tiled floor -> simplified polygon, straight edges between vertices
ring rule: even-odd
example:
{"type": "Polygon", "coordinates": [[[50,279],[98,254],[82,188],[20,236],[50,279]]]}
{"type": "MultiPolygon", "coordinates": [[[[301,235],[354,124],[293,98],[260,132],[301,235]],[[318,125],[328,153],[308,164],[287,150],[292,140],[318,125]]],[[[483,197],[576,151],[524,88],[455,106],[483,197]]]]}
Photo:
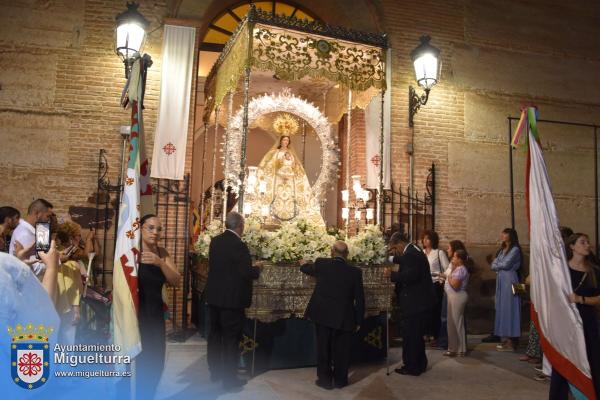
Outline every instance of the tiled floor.
{"type": "Polygon", "coordinates": [[[305,368],[268,371],[249,380],[248,384],[237,392],[224,392],[218,384],[210,383],[206,363],[206,342],[196,335],[184,343],[169,343],[166,367],[156,399],[192,399],[196,400],[215,399],[273,400],[278,399],[375,399],[379,400],[394,399],[415,399],[440,400],[463,399],[471,400],[498,399],[547,399],[548,384],[533,381],[534,371],[531,364],[518,361],[519,354],[495,352],[493,344],[480,344],[479,338],[470,338],[470,347],[474,350],[465,358],[444,358],[441,351],[428,349],[429,371],[418,377],[401,376],[393,372],[393,368],[398,366],[401,355],[401,348],[393,348],[390,353],[391,374],[387,377],[385,362],[375,364],[357,365],[352,368],[350,379],[351,385],[343,389],[327,391],[314,386],[315,368],[305,368]]]}

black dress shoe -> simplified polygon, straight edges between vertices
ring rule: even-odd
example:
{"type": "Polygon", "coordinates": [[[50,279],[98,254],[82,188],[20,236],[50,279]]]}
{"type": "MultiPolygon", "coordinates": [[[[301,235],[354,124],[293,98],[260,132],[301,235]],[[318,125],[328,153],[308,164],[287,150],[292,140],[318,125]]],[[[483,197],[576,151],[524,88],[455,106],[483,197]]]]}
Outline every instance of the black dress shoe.
{"type": "Polygon", "coordinates": [[[316,385],[326,390],[330,390],[334,388],[333,387],[331,383],[323,380],[317,379],[315,382],[316,385]]]}
{"type": "Polygon", "coordinates": [[[418,372],[414,372],[407,369],[405,368],[407,367],[403,367],[393,370],[397,373],[403,375],[419,376],[422,373],[418,372]]]}
{"type": "Polygon", "coordinates": [[[348,382],[342,383],[337,383],[337,381],[334,385],[334,386],[336,389],[340,389],[345,387],[348,386],[348,382]]]}
{"type": "Polygon", "coordinates": [[[246,385],[247,381],[248,380],[235,378],[236,379],[232,379],[224,380],[223,382],[223,386],[225,389],[229,389],[241,387],[245,385],[246,385]]]}

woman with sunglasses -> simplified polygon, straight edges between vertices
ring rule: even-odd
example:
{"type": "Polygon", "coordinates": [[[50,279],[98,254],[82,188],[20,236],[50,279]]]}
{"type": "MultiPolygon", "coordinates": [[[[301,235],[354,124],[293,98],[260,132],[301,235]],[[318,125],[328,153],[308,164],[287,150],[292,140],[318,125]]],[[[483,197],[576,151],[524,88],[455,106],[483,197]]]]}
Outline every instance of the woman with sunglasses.
{"type": "Polygon", "coordinates": [[[156,215],[148,214],[141,218],[140,222],[141,232],[141,260],[138,271],[138,292],[139,306],[138,321],[142,347],[141,353],[136,357],[137,375],[137,391],[139,399],[149,399],[154,397],[164,367],[166,346],[165,325],[162,291],[165,282],[176,287],[181,276],[167,250],[158,245],[162,231],[162,225],[156,215]]]}

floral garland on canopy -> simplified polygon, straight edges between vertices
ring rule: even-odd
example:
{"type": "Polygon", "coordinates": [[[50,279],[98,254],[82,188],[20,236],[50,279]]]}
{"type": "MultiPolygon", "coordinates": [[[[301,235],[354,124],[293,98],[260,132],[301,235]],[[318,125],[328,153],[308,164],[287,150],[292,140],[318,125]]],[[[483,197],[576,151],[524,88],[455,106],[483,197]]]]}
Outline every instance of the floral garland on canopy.
{"type": "MultiPolygon", "coordinates": [[[[285,112],[304,119],[315,131],[321,143],[322,160],[320,173],[312,188],[314,197],[319,201],[325,200],[325,194],[336,180],[340,161],[338,148],[331,131],[331,127],[327,119],[315,105],[293,95],[287,88],[280,94],[265,95],[254,98],[249,102],[248,111],[248,124],[252,125],[256,119],[265,114],[276,112],[285,112]]],[[[224,168],[228,186],[232,188],[233,192],[238,193],[240,185],[240,162],[242,154],[243,118],[243,107],[232,118],[227,134],[227,142],[224,168]]]]}
{"type": "MultiPolygon", "coordinates": [[[[295,263],[302,259],[313,261],[317,258],[330,256],[331,247],[337,238],[326,231],[325,227],[302,220],[283,223],[280,229],[273,232],[262,230],[260,221],[255,218],[247,218],[245,222],[245,228],[242,240],[246,243],[253,258],[283,264],[295,263]]],[[[382,233],[376,225],[369,225],[357,235],[347,239],[349,250],[349,262],[361,265],[370,265],[381,264],[385,261],[386,247],[382,233]]],[[[202,259],[208,259],[209,246],[212,238],[222,232],[221,221],[215,220],[208,227],[198,238],[195,247],[196,254],[202,259]]]]}

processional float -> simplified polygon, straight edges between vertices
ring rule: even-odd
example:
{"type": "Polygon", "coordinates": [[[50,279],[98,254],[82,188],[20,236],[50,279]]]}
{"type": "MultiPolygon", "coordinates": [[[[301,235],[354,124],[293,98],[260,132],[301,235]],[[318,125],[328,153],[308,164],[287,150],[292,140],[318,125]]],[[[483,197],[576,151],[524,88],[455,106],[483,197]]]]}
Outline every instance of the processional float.
{"type": "MultiPolygon", "coordinates": [[[[249,127],[263,112],[289,112],[307,121],[318,135],[323,155],[320,174],[313,186],[313,193],[319,203],[323,205],[326,188],[333,186],[337,178],[339,158],[336,144],[330,130],[325,133],[324,120],[318,118],[319,108],[287,104],[281,100],[281,95],[250,97],[250,76],[271,76],[280,82],[300,82],[325,81],[330,83],[325,96],[335,98],[334,105],[326,104],[321,111],[331,123],[347,112],[345,147],[345,187],[342,196],[347,204],[349,188],[355,189],[350,176],[350,153],[351,115],[354,108],[366,108],[374,97],[379,95],[381,99],[379,152],[379,161],[384,159],[384,115],[386,83],[386,65],[387,39],[385,35],[359,32],[343,28],[327,26],[317,21],[309,22],[262,11],[252,6],[231,37],[205,81],[204,139],[206,145],[210,129],[214,136],[212,156],[212,185],[215,180],[216,162],[220,151],[223,155],[224,187],[238,196],[238,212],[244,212],[244,204],[247,191],[247,150],[249,127]],[[219,125],[226,127],[222,147],[218,148],[217,138],[219,125]]],[[[379,226],[383,219],[383,162],[379,162],[379,180],[376,203],[375,221],[379,226]]],[[[213,216],[215,204],[211,200],[209,217],[213,216]]],[[[204,202],[201,206],[201,217],[205,218],[204,202]]],[[[354,190],[358,200],[364,193],[354,190]]]]}
{"type": "MultiPolygon", "coordinates": [[[[256,185],[247,175],[247,151],[249,127],[263,114],[282,111],[300,117],[312,127],[320,140],[322,155],[321,170],[312,188],[315,197],[322,205],[327,188],[336,185],[340,160],[337,143],[331,132],[331,122],[337,121],[346,113],[348,117],[345,126],[345,187],[341,197],[347,205],[350,187],[358,199],[365,195],[356,179],[352,182],[350,174],[350,146],[352,110],[357,107],[364,110],[376,96],[380,96],[379,167],[375,223],[380,226],[383,220],[384,152],[384,108],[385,104],[387,39],[385,35],[366,33],[325,25],[317,21],[308,22],[261,11],[251,6],[248,14],[239,24],[205,81],[204,140],[206,154],[207,139],[212,129],[213,138],[211,182],[210,220],[217,205],[221,208],[221,219],[226,215],[228,195],[223,195],[222,204],[215,204],[214,188],[216,165],[219,152],[223,153],[223,194],[229,189],[238,197],[237,210],[243,212],[248,185],[256,185]],[[328,82],[326,93],[330,101],[324,101],[322,109],[285,90],[271,95],[258,93],[251,99],[250,76],[273,78],[280,85],[309,81],[328,82]],[[224,140],[219,150],[217,141],[219,125],[225,127],[224,140]]],[[[299,323],[289,319],[302,314],[312,291],[313,284],[295,268],[282,268],[273,267],[265,270],[255,285],[253,305],[246,314],[252,321],[242,343],[244,353],[251,353],[251,369],[253,373],[257,344],[257,319],[266,324],[286,319],[286,323],[299,323]]],[[[389,281],[383,278],[382,268],[363,268],[368,315],[379,315],[377,322],[362,335],[360,340],[378,350],[387,357],[389,345],[388,325],[391,293],[389,281]],[[381,321],[381,312],[385,312],[385,321],[381,321]]],[[[205,218],[204,202],[202,202],[200,215],[205,218]]],[[[288,367],[293,365],[274,365],[270,367],[288,367]]],[[[298,364],[306,364],[306,360],[297,360],[298,364]]],[[[204,189],[204,167],[201,185],[204,189]]],[[[203,227],[211,221],[203,221],[203,227]]]]}

